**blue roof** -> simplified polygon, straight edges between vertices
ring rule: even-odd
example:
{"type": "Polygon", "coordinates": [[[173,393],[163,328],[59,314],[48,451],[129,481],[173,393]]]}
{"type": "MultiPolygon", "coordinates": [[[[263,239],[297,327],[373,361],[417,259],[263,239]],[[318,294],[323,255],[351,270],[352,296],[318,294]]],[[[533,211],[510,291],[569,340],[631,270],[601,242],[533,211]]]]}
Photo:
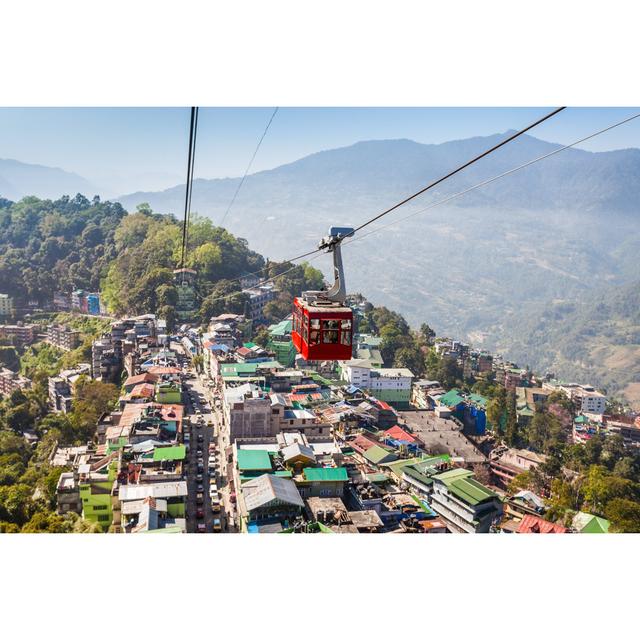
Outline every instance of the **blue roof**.
{"type": "Polygon", "coordinates": [[[350,385],[350,386],[346,388],[346,392],[350,394],[358,393],[356,392],[360,391],[360,389],[354,385],[350,385]]]}
{"type": "Polygon", "coordinates": [[[209,349],[213,351],[221,351],[226,353],[230,351],[230,349],[227,345],[223,344],[216,344],[209,346],[209,349]]]}

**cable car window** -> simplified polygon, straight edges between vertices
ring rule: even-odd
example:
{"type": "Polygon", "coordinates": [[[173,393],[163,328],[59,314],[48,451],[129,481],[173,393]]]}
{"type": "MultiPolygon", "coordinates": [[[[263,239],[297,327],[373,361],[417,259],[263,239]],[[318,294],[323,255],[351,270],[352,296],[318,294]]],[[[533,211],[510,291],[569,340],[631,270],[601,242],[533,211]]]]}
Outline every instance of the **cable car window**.
{"type": "Polygon", "coordinates": [[[319,330],[320,328],[320,320],[317,318],[312,318],[310,322],[310,325],[311,329],[319,330]]]}
{"type": "Polygon", "coordinates": [[[337,330],[339,327],[339,321],[337,320],[323,320],[323,331],[332,330],[337,330]]]}
{"type": "Polygon", "coordinates": [[[303,326],[303,330],[302,337],[303,335],[303,340],[308,343],[308,331],[307,326],[305,323],[303,326]]]}
{"type": "Polygon", "coordinates": [[[319,344],[320,342],[320,331],[318,330],[311,329],[310,333],[310,337],[309,344],[319,344]]]}
{"type": "Polygon", "coordinates": [[[323,343],[328,344],[338,344],[338,330],[323,330],[323,343]]]}
{"type": "Polygon", "coordinates": [[[341,334],[341,343],[344,345],[351,345],[351,336],[350,332],[343,331],[341,334]]]}
{"type": "Polygon", "coordinates": [[[342,321],[341,319],[341,328],[343,331],[346,330],[350,330],[352,325],[351,320],[347,319],[343,319],[342,321]]]}

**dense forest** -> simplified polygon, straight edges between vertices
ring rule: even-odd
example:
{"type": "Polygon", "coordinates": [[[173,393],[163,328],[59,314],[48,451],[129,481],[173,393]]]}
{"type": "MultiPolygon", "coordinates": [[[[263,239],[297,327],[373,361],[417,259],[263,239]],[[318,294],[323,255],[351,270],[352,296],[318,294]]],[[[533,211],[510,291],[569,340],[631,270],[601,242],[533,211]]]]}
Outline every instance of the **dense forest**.
{"type": "Polygon", "coordinates": [[[101,202],[97,196],[91,201],[79,194],[72,198],[64,197],[54,201],[28,197],[16,203],[0,199],[0,290],[14,297],[16,308],[25,307],[28,300],[42,304],[50,303],[54,291],[69,292],[76,287],[97,292],[110,263],[116,256],[114,237],[117,228],[127,214],[119,203],[101,202]]]}

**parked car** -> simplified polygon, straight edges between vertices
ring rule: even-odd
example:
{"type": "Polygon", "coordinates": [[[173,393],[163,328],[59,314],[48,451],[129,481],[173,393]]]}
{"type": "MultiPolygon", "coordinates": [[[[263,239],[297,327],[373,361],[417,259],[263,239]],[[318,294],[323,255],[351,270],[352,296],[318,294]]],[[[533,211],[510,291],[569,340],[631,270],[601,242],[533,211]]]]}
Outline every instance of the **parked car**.
{"type": "Polygon", "coordinates": [[[200,533],[206,533],[206,524],[203,522],[197,524],[197,532],[200,533]]]}
{"type": "Polygon", "coordinates": [[[196,511],[196,518],[201,519],[205,518],[204,517],[204,509],[202,508],[198,508],[196,511]]]}
{"type": "Polygon", "coordinates": [[[196,498],[196,502],[198,505],[202,505],[204,502],[204,497],[203,493],[197,493],[196,498]]]}
{"type": "Polygon", "coordinates": [[[196,477],[196,481],[198,482],[202,482],[203,480],[203,473],[198,473],[196,477]]]}
{"type": "Polygon", "coordinates": [[[198,492],[202,492],[204,491],[204,487],[203,484],[198,484],[197,486],[197,490],[198,492]]]}
{"type": "Polygon", "coordinates": [[[213,528],[214,532],[218,532],[222,531],[222,529],[221,522],[219,518],[215,518],[213,521],[213,528]]]}

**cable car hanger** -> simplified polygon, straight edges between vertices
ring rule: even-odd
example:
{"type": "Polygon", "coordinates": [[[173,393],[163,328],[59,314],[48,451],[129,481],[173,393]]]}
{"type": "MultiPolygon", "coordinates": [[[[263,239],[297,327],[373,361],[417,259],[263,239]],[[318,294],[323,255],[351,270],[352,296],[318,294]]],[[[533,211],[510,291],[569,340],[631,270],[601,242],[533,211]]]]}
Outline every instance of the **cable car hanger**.
{"type": "Polygon", "coordinates": [[[353,234],[354,229],[350,227],[331,227],[328,232],[328,235],[322,238],[318,246],[318,250],[326,250],[333,255],[334,283],[329,290],[315,291],[307,291],[302,293],[302,297],[308,302],[321,303],[325,300],[342,304],[346,301],[346,287],[341,252],[341,243],[343,239],[348,237],[353,234]]]}

